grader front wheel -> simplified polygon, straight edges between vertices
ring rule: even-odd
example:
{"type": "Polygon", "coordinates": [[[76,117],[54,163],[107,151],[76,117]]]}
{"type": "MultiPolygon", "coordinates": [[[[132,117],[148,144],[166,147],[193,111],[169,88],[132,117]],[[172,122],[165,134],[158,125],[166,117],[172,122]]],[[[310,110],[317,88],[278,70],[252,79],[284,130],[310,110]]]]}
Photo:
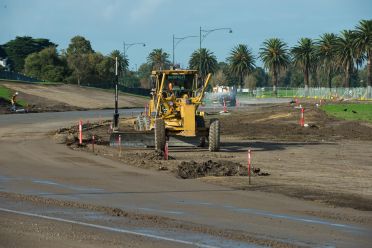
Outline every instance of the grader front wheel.
{"type": "Polygon", "coordinates": [[[165,124],[163,119],[156,119],[155,122],[155,150],[159,150],[164,151],[165,147],[166,138],[165,131],[165,124]]]}
{"type": "Polygon", "coordinates": [[[220,147],[220,124],[218,119],[212,119],[210,123],[209,134],[209,139],[208,137],[209,143],[209,151],[214,152],[219,151],[220,147]]]}

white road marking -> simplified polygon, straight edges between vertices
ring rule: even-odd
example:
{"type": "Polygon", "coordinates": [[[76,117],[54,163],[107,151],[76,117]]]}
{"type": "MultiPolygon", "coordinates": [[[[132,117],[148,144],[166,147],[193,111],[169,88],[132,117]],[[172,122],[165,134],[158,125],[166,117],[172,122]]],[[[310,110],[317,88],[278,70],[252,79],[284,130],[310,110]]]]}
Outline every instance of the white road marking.
{"type": "Polygon", "coordinates": [[[203,248],[217,248],[216,246],[212,246],[188,241],[170,238],[162,236],[155,235],[132,231],[125,229],[111,227],[94,224],[71,220],[56,217],[52,217],[48,216],[25,212],[8,209],[2,208],[0,208],[0,211],[11,213],[18,214],[26,216],[35,217],[50,220],[57,221],[74,224],[101,229],[109,231],[135,235],[144,237],[173,242],[179,243],[181,244],[192,245],[203,248]]]}

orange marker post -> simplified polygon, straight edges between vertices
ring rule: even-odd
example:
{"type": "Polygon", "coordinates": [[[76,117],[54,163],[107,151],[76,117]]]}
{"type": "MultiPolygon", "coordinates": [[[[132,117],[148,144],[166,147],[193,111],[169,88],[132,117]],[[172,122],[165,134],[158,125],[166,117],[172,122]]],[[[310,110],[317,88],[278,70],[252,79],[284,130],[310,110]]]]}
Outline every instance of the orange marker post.
{"type": "Polygon", "coordinates": [[[248,149],[248,172],[249,182],[249,186],[251,183],[251,149],[248,149]]]}
{"type": "Polygon", "coordinates": [[[302,106],[301,110],[300,125],[302,127],[304,127],[304,109],[302,106]]]}
{"type": "Polygon", "coordinates": [[[226,113],[227,113],[226,101],[224,98],[223,105],[223,112],[226,113]]]}
{"type": "Polygon", "coordinates": [[[82,142],[82,124],[83,126],[82,121],[81,119],[79,122],[79,143],[81,146],[82,142]]]}

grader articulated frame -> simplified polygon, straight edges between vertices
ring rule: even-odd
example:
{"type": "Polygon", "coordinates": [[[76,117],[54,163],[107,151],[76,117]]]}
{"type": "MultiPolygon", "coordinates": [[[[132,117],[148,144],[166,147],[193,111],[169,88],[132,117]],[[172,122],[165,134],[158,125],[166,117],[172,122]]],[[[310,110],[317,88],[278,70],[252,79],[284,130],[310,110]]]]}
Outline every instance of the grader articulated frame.
{"type": "Polygon", "coordinates": [[[204,112],[198,111],[198,107],[202,104],[203,97],[210,80],[211,74],[208,74],[204,82],[200,81],[197,70],[160,70],[153,71],[151,76],[153,89],[146,113],[140,115],[136,118],[134,131],[130,132],[113,132],[110,139],[111,145],[115,146],[118,136],[121,136],[121,145],[135,147],[149,147],[153,146],[158,150],[164,150],[166,141],[170,140],[171,145],[180,145],[198,140],[198,146],[205,146],[207,140],[210,151],[218,151],[220,147],[220,124],[218,119],[211,119],[208,128],[205,123],[204,112]]]}

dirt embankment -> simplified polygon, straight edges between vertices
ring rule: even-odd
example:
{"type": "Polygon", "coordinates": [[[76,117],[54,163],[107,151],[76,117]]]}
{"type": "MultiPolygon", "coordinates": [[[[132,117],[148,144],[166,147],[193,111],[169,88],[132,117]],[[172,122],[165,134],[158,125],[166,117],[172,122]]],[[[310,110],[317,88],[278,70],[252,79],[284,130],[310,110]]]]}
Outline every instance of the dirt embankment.
{"type": "MultiPolygon", "coordinates": [[[[96,109],[114,108],[114,95],[113,91],[104,90],[95,88],[83,87],[79,87],[75,85],[68,85],[64,84],[56,85],[48,85],[32,84],[8,82],[0,82],[0,84],[8,88],[13,92],[19,92],[18,99],[24,101],[29,105],[26,107],[29,112],[40,112],[53,111],[55,112],[77,110],[96,109]]],[[[119,108],[127,108],[142,107],[147,103],[147,98],[139,96],[124,94],[120,93],[118,103],[119,108]]],[[[10,113],[10,102],[3,100],[0,103],[0,113],[10,113]]]]}

